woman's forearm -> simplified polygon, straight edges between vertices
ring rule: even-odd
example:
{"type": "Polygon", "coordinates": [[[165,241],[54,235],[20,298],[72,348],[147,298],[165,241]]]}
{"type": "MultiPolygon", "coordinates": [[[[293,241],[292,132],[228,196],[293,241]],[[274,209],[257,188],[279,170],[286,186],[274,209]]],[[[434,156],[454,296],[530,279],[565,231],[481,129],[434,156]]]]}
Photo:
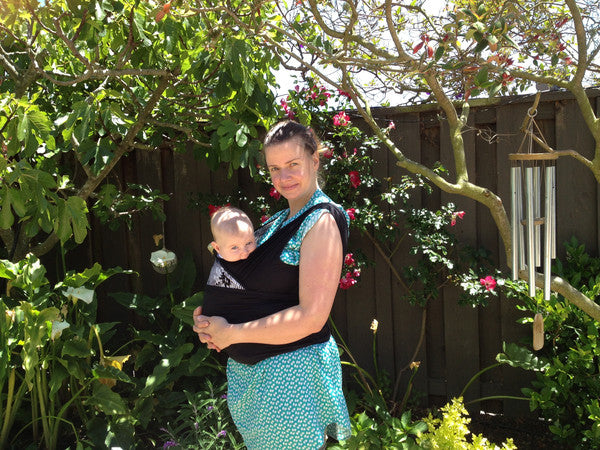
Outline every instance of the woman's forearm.
{"type": "Polygon", "coordinates": [[[278,345],[294,342],[316,332],[320,331],[327,321],[328,315],[314,311],[310,311],[300,305],[297,305],[270,315],[260,319],[240,324],[231,324],[231,343],[257,343],[278,345]]]}

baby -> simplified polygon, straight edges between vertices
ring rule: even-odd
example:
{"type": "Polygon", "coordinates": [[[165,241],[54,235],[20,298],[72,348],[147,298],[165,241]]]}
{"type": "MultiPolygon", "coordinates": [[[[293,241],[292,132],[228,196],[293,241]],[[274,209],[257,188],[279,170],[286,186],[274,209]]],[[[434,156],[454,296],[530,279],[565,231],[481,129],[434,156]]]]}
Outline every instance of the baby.
{"type": "Polygon", "coordinates": [[[256,246],[256,241],[254,235],[254,229],[251,220],[244,212],[237,208],[229,206],[219,208],[212,216],[210,224],[213,238],[211,245],[221,258],[229,262],[233,262],[246,259],[251,252],[255,250],[256,246]]]}

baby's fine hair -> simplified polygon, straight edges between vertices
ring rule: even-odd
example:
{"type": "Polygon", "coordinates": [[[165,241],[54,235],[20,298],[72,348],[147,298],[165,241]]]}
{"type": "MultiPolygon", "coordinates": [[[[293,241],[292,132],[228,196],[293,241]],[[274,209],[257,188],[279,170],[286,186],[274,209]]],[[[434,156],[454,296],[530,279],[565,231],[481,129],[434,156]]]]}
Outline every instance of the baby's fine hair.
{"type": "Polygon", "coordinates": [[[212,214],[210,224],[212,233],[214,238],[216,232],[223,232],[231,234],[235,234],[240,231],[239,226],[240,222],[246,223],[253,230],[253,225],[247,214],[238,208],[230,206],[225,206],[220,208],[212,214]]]}
{"type": "Polygon", "coordinates": [[[287,120],[278,123],[270,129],[265,138],[263,148],[264,149],[271,145],[273,145],[288,141],[292,139],[298,139],[302,144],[305,150],[309,152],[311,155],[318,151],[320,147],[320,141],[312,129],[292,120],[287,120]]]}

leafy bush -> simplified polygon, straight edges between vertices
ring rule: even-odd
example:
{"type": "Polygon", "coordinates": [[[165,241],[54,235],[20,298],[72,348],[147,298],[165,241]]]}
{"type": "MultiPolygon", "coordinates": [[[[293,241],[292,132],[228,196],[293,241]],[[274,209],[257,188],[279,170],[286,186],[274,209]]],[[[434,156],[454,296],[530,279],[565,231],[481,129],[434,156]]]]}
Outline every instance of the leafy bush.
{"type": "Polygon", "coordinates": [[[176,449],[221,449],[232,450],[244,448],[241,437],[233,425],[226,403],[226,384],[215,387],[210,381],[206,381],[204,390],[194,393],[184,391],[187,402],[181,406],[176,415],[167,421],[166,427],[162,428],[164,441],[163,448],[172,447],[176,449]]]}
{"type": "MultiPolygon", "coordinates": [[[[523,304],[522,309],[534,312],[543,312],[546,336],[544,348],[538,353],[547,363],[547,369],[538,373],[532,387],[523,389],[524,394],[530,398],[531,410],[539,410],[541,415],[550,422],[550,429],[556,438],[572,448],[588,449],[600,447],[600,369],[598,363],[600,356],[600,342],[597,323],[579,309],[558,295],[553,295],[550,301],[544,302],[539,295],[535,300],[522,295],[523,304]]],[[[600,258],[590,256],[575,237],[565,243],[566,251],[566,261],[556,261],[553,272],[564,278],[591,299],[597,300],[600,292],[600,258]]]]}
{"type": "Polygon", "coordinates": [[[428,449],[452,449],[454,450],[465,449],[481,450],[486,449],[516,449],[512,439],[508,439],[501,447],[489,442],[483,435],[475,435],[471,436],[469,441],[467,437],[470,433],[468,426],[471,420],[462,402],[462,398],[455,399],[441,408],[442,418],[437,418],[430,414],[424,420],[428,427],[428,431],[420,436],[417,441],[421,448],[428,449]]]}

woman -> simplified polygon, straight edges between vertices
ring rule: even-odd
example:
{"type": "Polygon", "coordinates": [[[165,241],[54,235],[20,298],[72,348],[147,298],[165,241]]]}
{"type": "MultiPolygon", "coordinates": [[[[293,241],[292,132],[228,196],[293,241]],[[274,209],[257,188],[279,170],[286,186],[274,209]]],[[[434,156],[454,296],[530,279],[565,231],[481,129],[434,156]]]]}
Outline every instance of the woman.
{"type": "Polygon", "coordinates": [[[323,209],[316,205],[334,203],[318,187],[317,175],[319,166],[318,141],[311,130],[293,121],[286,121],[275,126],[266,136],[263,151],[273,185],[288,202],[289,208],[276,214],[257,231],[258,249],[248,257],[253,257],[270,238],[277,239],[280,230],[293,223],[299,223],[298,230],[287,240],[274,265],[261,275],[266,289],[281,289],[282,280],[298,297],[296,304],[258,319],[235,324],[217,316],[205,317],[199,307],[194,313],[194,328],[200,339],[211,348],[221,349],[242,344],[254,343],[269,347],[285,346],[315,336],[322,337],[324,328],[327,336],[310,344],[268,357],[254,364],[244,364],[230,358],[227,365],[228,403],[233,419],[249,449],[319,449],[325,445],[326,434],[340,440],[350,435],[349,418],[341,387],[341,368],[337,346],[326,326],[337,289],[343,260],[343,249],[347,234],[347,217],[343,228],[339,226],[329,208],[323,209]]]}

